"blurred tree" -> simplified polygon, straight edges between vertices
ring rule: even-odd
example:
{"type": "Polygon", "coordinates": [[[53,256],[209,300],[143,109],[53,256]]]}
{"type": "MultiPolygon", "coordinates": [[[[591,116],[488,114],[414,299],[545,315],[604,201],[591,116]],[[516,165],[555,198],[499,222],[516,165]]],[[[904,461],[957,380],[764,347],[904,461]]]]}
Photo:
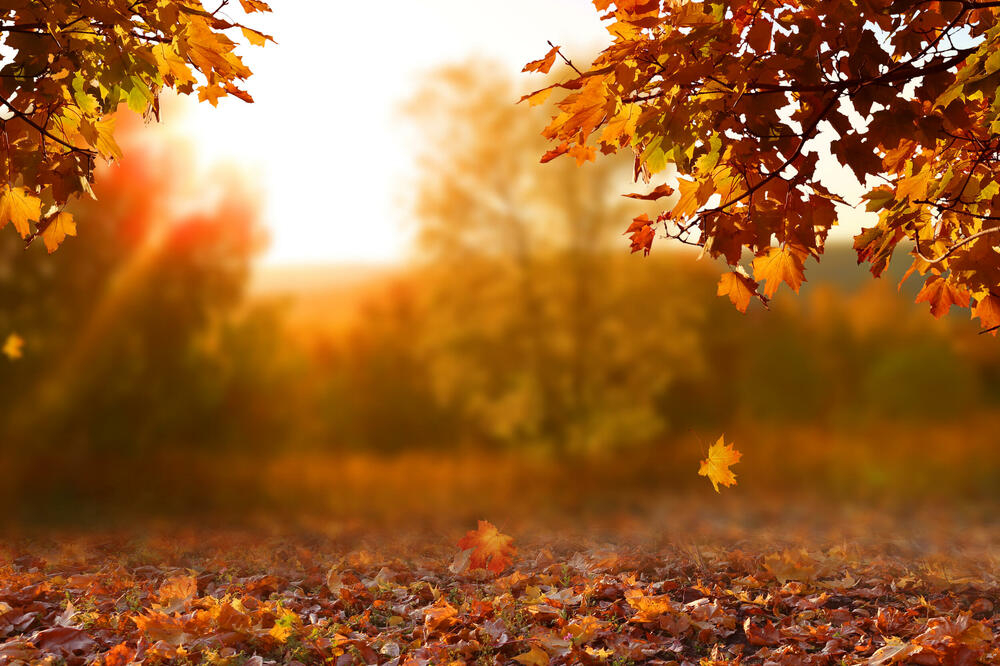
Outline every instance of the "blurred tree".
{"type": "Polygon", "coordinates": [[[584,450],[643,440],[654,436],[664,424],[651,399],[669,383],[674,363],[692,354],[697,343],[689,332],[700,310],[681,298],[671,299],[685,276],[666,265],[641,267],[616,255],[615,246],[623,244],[615,221],[642,207],[617,195],[631,168],[623,160],[607,160],[578,172],[567,164],[539,169],[536,154],[545,141],[536,133],[538,119],[513,106],[518,94],[514,84],[486,62],[434,71],[408,106],[422,145],[414,202],[429,289],[426,298],[435,382],[444,401],[460,405],[474,422],[485,424],[489,435],[506,440],[545,442],[559,450],[584,450]],[[655,309],[643,306],[650,298],[657,302],[655,309]]]}
{"type": "MultiPolygon", "coordinates": [[[[0,389],[3,456],[12,467],[20,458],[28,467],[18,479],[59,479],[72,484],[96,483],[126,461],[172,452],[270,445],[283,416],[268,369],[274,349],[253,359],[236,357],[244,351],[233,342],[235,328],[241,341],[253,340],[260,326],[240,311],[250,259],[264,246],[256,197],[235,174],[221,174],[213,201],[197,181],[182,145],[158,151],[135,142],[130,157],[107,169],[96,186],[101,201],[81,200],[72,205],[74,216],[88,225],[90,232],[51,257],[39,245],[27,248],[13,235],[0,235],[0,328],[25,332],[24,359],[6,366],[0,389]],[[239,368],[250,361],[260,369],[249,375],[239,368]]],[[[142,127],[137,122],[122,134],[127,144],[142,127]]],[[[128,476],[121,483],[140,482],[128,476]]]]}

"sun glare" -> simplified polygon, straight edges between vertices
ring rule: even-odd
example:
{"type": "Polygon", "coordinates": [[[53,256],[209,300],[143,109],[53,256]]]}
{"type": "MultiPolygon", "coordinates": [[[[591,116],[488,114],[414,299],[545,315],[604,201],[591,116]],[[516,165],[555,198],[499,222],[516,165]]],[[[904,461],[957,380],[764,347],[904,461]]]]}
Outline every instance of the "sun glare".
{"type": "Polygon", "coordinates": [[[412,237],[404,198],[412,161],[405,139],[405,117],[400,110],[422,73],[444,64],[476,57],[491,59],[515,72],[547,49],[546,40],[555,40],[582,54],[600,43],[605,33],[589,0],[470,2],[460,0],[394,1],[380,4],[377,13],[367,3],[285,2],[277,1],[272,15],[254,17],[254,25],[278,40],[263,49],[245,49],[246,59],[255,74],[249,86],[256,104],[248,105],[232,98],[220,100],[218,109],[191,101],[182,119],[183,132],[196,142],[202,163],[231,162],[249,170],[259,183],[272,242],[263,260],[265,264],[342,263],[392,263],[406,257],[412,237]]]}

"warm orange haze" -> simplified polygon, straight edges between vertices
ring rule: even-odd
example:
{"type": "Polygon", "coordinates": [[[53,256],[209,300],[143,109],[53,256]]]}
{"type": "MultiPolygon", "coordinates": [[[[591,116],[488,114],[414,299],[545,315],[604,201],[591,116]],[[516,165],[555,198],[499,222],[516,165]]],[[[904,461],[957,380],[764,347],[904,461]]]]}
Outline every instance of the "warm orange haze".
{"type": "Polygon", "coordinates": [[[55,0],[47,8],[20,1],[0,13],[0,226],[0,664],[387,665],[969,666],[1000,663],[997,568],[1000,539],[1000,345],[994,331],[1000,169],[994,174],[1000,60],[979,53],[998,39],[994,3],[786,2],[673,3],[648,0],[351,3],[167,0],[140,4],[55,0]],[[911,125],[889,123],[885,113],[911,114],[911,125]]]}

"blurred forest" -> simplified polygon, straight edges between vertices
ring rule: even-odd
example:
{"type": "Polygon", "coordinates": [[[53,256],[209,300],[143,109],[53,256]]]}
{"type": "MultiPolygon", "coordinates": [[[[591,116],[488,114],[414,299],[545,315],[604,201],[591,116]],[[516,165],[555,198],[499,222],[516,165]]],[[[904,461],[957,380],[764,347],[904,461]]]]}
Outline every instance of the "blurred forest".
{"type": "Polygon", "coordinates": [[[317,513],[388,515],[403,503],[428,514],[456,504],[471,515],[490,504],[604,509],[666,493],[712,493],[695,473],[698,459],[721,432],[741,444],[740,493],[832,493],[835,497],[908,499],[944,496],[996,499],[1000,455],[993,438],[1000,421],[1000,359],[996,340],[961,318],[928,318],[896,276],[872,282],[847,245],[830,249],[799,297],[781,292],[767,313],[755,302],[745,317],[714,292],[717,271],[691,253],[662,246],[649,258],[629,254],[622,232],[642,206],[617,195],[630,180],[632,163],[606,159],[578,168],[570,162],[538,165],[545,141],[537,132],[550,111],[513,105],[521,90],[483,63],[437,71],[404,112],[423,155],[408,191],[420,245],[413,262],[402,267],[250,273],[254,258],[265,245],[252,187],[236,173],[220,174],[208,195],[192,175],[190,148],[135,142],[126,161],[100,173],[96,200],[76,205],[80,234],[52,256],[10,234],[0,234],[0,332],[16,331],[26,339],[24,359],[2,363],[0,494],[12,508],[7,518],[103,519],[109,514],[313,507],[317,513]]]}

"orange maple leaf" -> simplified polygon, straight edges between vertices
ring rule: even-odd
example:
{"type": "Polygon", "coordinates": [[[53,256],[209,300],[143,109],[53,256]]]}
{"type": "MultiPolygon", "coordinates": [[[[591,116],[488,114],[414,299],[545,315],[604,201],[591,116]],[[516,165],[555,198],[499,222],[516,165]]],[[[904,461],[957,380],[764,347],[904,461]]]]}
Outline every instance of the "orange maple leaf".
{"type": "Polygon", "coordinates": [[[742,453],[733,448],[733,444],[724,444],[724,436],[721,436],[718,441],[709,448],[707,458],[701,462],[698,475],[707,476],[712,483],[716,492],[719,492],[719,484],[728,487],[736,485],[736,475],[728,468],[741,460],[742,453]]]}
{"type": "Polygon", "coordinates": [[[997,327],[1000,326],[1000,298],[990,293],[979,299],[972,311],[972,317],[979,317],[982,329],[988,330],[996,337],[997,327]]]}
{"type": "Polygon", "coordinates": [[[559,52],[560,46],[553,46],[549,52],[541,59],[531,62],[524,66],[522,72],[539,72],[546,75],[550,70],[555,61],[556,57],[559,52]]]}
{"type": "Polygon", "coordinates": [[[722,296],[727,295],[733,304],[740,312],[745,313],[752,297],[756,294],[758,283],[746,276],[734,271],[730,271],[722,275],[718,284],[717,295],[722,296]]]}
{"type": "Polygon", "coordinates": [[[653,223],[646,214],[635,218],[630,227],[626,230],[625,235],[630,235],[631,245],[631,252],[635,253],[641,250],[646,256],[650,253],[655,234],[653,223]]]}
{"type": "Polygon", "coordinates": [[[754,277],[759,281],[766,281],[764,293],[767,298],[772,298],[783,280],[797,293],[803,281],[805,281],[803,259],[800,252],[790,246],[786,245],[781,247],[771,247],[766,255],[759,256],[753,260],[754,277]]]}
{"type": "Polygon", "coordinates": [[[516,550],[512,544],[513,538],[498,531],[496,527],[489,522],[481,519],[478,523],[478,529],[467,533],[458,543],[459,548],[465,550],[472,550],[470,561],[471,568],[484,568],[496,574],[501,572],[512,563],[516,550]]]}
{"type": "Polygon", "coordinates": [[[961,286],[953,286],[945,278],[932,276],[927,281],[915,299],[916,303],[929,302],[931,313],[935,318],[939,318],[947,314],[953,304],[963,308],[969,307],[970,293],[961,286]]]}

